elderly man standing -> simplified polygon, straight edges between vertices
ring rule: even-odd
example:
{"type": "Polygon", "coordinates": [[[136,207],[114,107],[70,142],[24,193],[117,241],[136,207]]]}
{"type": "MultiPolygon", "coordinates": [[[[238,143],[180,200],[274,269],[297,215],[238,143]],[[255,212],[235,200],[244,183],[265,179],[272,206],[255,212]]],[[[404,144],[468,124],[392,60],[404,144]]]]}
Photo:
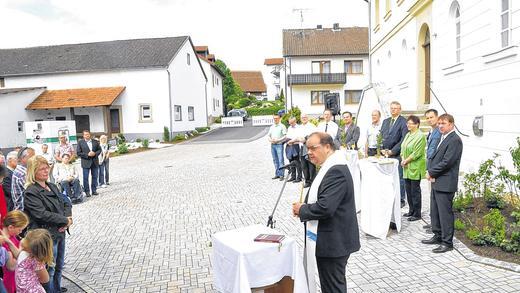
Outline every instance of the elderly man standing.
{"type": "Polygon", "coordinates": [[[381,116],[381,112],[378,110],[374,110],[371,115],[372,119],[372,124],[368,127],[367,132],[367,140],[365,146],[365,156],[374,156],[377,154],[378,142],[378,135],[380,134],[381,126],[380,120],[381,116]]]}
{"type": "Polygon", "coordinates": [[[284,178],[284,170],[280,168],[284,165],[283,149],[283,145],[285,141],[286,137],[287,131],[286,127],[280,121],[280,116],[278,114],[273,115],[274,124],[270,128],[268,134],[268,139],[271,144],[271,152],[275,169],[275,176],[271,179],[278,179],[282,181],[284,178]]]}
{"type": "Polygon", "coordinates": [[[287,136],[286,156],[290,163],[294,164],[294,166],[290,167],[289,172],[290,177],[287,181],[293,181],[297,183],[302,181],[302,171],[300,159],[300,154],[301,150],[299,138],[302,136],[302,131],[301,126],[297,125],[297,121],[295,117],[290,117],[288,121],[289,122],[289,126],[287,130],[287,136]]]}
{"type": "Polygon", "coordinates": [[[316,266],[319,275],[322,292],[347,292],[345,269],[350,254],[360,249],[359,234],[354,198],[353,181],[347,165],[347,160],[341,152],[336,152],[332,137],[321,131],[310,135],[306,143],[311,161],[321,167],[308,193],[304,203],[293,203],[292,213],[299,217],[301,221],[305,223],[305,261],[309,292],[316,292],[316,283],[314,279],[316,266]]]}
{"type": "MultiPolygon", "coordinates": [[[[383,154],[391,158],[394,158],[400,160],[401,145],[408,131],[406,119],[400,115],[401,113],[401,106],[399,102],[393,101],[390,105],[391,116],[384,120],[381,128],[381,132],[383,140],[383,154]]],[[[405,184],[403,176],[403,169],[399,163],[398,172],[399,172],[400,184],[401,207],[404,207],[405,203],[405,184]]]]}
{"type": "Polygon", "coordinates": [[[78,155],[81,159],[81,166],[83,170],[83,186],[87,197],[91,196],[89,186],[89,172],[91,173],[92,179],[91,183],[92,195],[98,195],[97,191],[98,175],[98,170],[99,164],[98,157],[101,152],[100,143],[96,140],[92,140],[90,131],[84,129],[83,134],[83,140],[78,141],[77,152],[78,155]]]}
{"type": "Polygon", "coordinates": [[[17,153],[16,151],[12,151],[7,154],[6,158],[7,176],[3,179],[2,186],[6,199],[7,207],[9,211],[13,210],[12,189],[12,178],[14,170],[15,170],[18,163],[17,158],[17,153]]]}
{"type": "Polygon", "coordinates": [[[453,116],[448,114],[444,114],[438,117],[438,126],[442,136],[439,144],[428,162],[426,178],[431,182],[432,195],[431,220],[432,230],[435,235],[431,238],[426,240],[422,240],[422,244],[438,244],[439,246],[431,251],[435,253],[443,253],[453,249],[454,221],[454,216],[452,208],[453,199],[458,187],[459,168],[463,149],[463,144],[461,138],[455,133],[453,116]]]}
{"type": "Polygon", "coordinates": [[[313,163],[309,160],[307,148],[305,143],[308,136],[313,133],[317,131],[317,129],[315,125],[309,122],[309,119],[307,114],[302,113],[300,117],[301,117],[301,134],[302,136],[298,139],[301,145],[300,160],[305,181],[304,188],[310,187],[316,175],[316,168],[313,163]]]}
{"type": "Polygon", "coordinates": [[[28,147],[24,147],[20,149],[17,155],[18,163],[15,170],[13,171],[11,187],[11,195],[13,203],[13,209],[18,210],[24,210],[24,200],[23,196],[25,189],[26,178],[27,172],[27,163],[29,159],[35,155],[34,149],[28,147]]]}
{"type": "MultiPolygon", "coordinates": [[[[353,120],[352,113],[347,111],[342,114],[345,125],[343,129],[339,131],[345,134],[345,140],[344,142],[347,148],[348,149],[358,150],[358,142],[360,135],[360,128],[356,125],[353,124],[353,120]]],[[[342,137],[341,135],[338,137],[342,137]]]]}

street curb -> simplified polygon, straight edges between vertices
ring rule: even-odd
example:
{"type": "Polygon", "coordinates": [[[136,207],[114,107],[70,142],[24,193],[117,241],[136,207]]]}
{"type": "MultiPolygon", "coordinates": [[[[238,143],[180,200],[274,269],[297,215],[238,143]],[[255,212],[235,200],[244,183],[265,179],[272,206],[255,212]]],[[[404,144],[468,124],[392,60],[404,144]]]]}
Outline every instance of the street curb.
{"type": "Polygon", "coordinates": [[[226,140],[203,141],[198,142],[194,139],[180,143],[178,144],[187,144],[191,143],[200,144],[213,144],[234,143],[248,143],[256,140],[266,135],[268,131],[269,127],[266,127],[266,128],[251,138],[246,139],[226,140]]]}
{"type": "Polygon", "coordinates": [[[74,284],[82,290],[87,293],[95,293],[98,291],[96,291],[79,279],[77,278],[73,275],[63,270],[62,271],[62,277],[66,279],[70,282],[74,284]]]}

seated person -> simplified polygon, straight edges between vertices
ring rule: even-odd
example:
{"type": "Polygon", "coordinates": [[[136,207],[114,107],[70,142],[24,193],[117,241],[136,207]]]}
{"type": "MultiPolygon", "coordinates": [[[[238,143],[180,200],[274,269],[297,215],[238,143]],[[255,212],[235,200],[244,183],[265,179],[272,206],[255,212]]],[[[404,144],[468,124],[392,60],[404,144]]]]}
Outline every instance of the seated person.
{"type": "Polygon", "coordinates": [[[61,156],[62,162],[57,164],[54,168],[54,172],[53,174],[56,183],[60,184],[62,190],[65,190],[68,196],[72,201],[72,203],[78,203],[83,201],[82,191],[79,179],[79,175],[75,167],[70,162],[71,155],[67,153],[61,156]]]}

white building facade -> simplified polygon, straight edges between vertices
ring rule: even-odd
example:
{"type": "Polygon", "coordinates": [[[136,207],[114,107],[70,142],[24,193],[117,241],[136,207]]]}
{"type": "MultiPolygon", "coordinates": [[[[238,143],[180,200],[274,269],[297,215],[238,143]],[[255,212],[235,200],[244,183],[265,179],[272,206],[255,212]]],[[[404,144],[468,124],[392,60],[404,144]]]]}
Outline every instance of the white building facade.
{"type": "MultiPolygon", "coordinates": [[[[285,73],[284,70],[284,62],[283,58],[269,58],[265,59],[263,68],[262,73],[266,86],[267,90],[266,92],[267,96],[267,100],[273,101],[274,100],[279,99],[281,93],[283,89],[285,73]]],[[[284,92],[284,97],[286,94],[284,92]]]]}
{"type": "MultiPolygon", "coordinates": [[[[24,71],[20,64],[7,63],[0,67],[0,76],[6,89],[14,89],[0,96],[3,112],[5,112],[3,105],[13,104],[16,109],[2,114],[3,120],[11,126],[1,135],[8,137],[23,137],[16,128],[18,121],[50,120],[76,120],[78,133],[85,128],[95,133],[124,134],[127,139],[143,138],[162,139],[164,126],[173,134],[192,130],[197,127],[207,126],[208,109],[207,104],[206,76],[189,37],[173,38],[117,41],[97,43],[0,50],[0,55],[19,54],[23,63],[33,64],[33,68],[24,71]],[[128,50],[127,57],[114,57],[96,64],[96,54],[113,52],[113,46],[122,51],[128,50]],[[95,100],[106,100],[102,93],[107,87],[119,87],[123,89],[109,104],[102,102],[96,104],[95,100]],[[67,68],[68,64],[54,63],[53,59],[59,58],[60,51],[75,52],[62,57],[69,60],[77,60],[81,68],[67,68]],[[66,99],[50,100],[42,106],[29,107],[30,102],[37,102],[40,97],[47,97],[50,92],[66,99]],[[38,52],[50,60],[48,64],[42,64],[35,60],[22,60],[27,52],[31,53],[38,52]],[[83,97],[65,96],[69,90],[82,93],[83,97]],[[154,48],[160,48],[168,52],[158,58],[154,48]],[[30,91],[15,91],[16,88],[37,88],[30,91]],[[79,99],[84,99],[86,107],[77,104],[79,99]],[[86,51],[90,51],[90,58],[82,54],[86,51]],[[107,68],[102,68],[106,62],[110,62],[107,68]],[[79,118],[86,118],[79,125],[79,118]],[[69,105],[76,102],[75,106],[69,105]]],[[[15,139],[11,141],[0,141],[1,147],[12,147],[24,140],[15,139]]]]}
{"type": "Polygon", "coordinates": [[[382,100],[399,100],[405,110],[422,110],[435,107],[442,114],[446,111],[454,116],[463,138],[464,143],[463,168],[473,169],[482,161],[489,158],[495,153],[503,155],[509,165],[509,148],[516,144],[516,139],[520,134],[520,51],[518,47],[520,42],[520,2],[509,0],[478,1],[464,0],[414,0],[380,1],[371,1],[370,49],[373,74],[372,79],[382,100]]]}
{"type": "Polygon", "coordinates": [[[223,104],[223,82],[224,76],[213,63],[213,62],[202,57],[200,58],[202,66],[206,74],[208,81],[206,85],[207,97],[207,101],[208,123],[212,123],[216,118],[224,115],[223,104]]]}
{"type": "Polygon", "coordinates": [[[368,44],[368,33],[367,28],[343,28],[337,27],[332,29],[331,28],[296,30],[284,30],[284,52],[285,74],[284,90],[286,98],[287,108],[299,107],[301,111],[316,116],[322,114],[325,108],[325,95],[329,93],[339,93],[341,112],[349,111],[355,114],[357,111],[362,91],[369,83],[368,44]]]}

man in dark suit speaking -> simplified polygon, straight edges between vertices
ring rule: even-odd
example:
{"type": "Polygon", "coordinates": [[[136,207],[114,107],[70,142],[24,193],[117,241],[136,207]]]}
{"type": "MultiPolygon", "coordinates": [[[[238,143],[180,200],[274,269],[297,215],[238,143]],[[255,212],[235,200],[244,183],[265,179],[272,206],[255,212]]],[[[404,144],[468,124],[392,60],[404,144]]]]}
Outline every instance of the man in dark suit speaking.
{"type": "Polygon", "coordinates": [[[432,198],[431,203],[431,219],[432,231],[434,235],[431,239],[423,240],[422,243],[427,244],[440,244],[437,248],[433,249],[433,253],[441,253],[449,251],[453,249],[454,222],[454,215],[452,209],[452,204],[454,195],[458,188],[459,169],[463,147],[461,138],[455,133],[453,116],[448,114],[444,114],[438,117],[438,127],[442,135],[439,145],[428,162],[426,178],[430,181],[432,190],[431,194],[432,198]]]}
{"type": "MultiPolygon", "coordinates": [[[[391,116],[385,119],[382,124],[381,130],[383,149],[382,153],[388,157],[398,159],[400,162],[400,157],[401,145],[408,131],[406,119],[400,115],[401,113],[401,106],[399,102],[393,101],[390,105],[391,116]]],[[[400,164],[399,164],[398,168],[400,183],[401,208],[405,205],[405,183],[403,177],[403,170],[400,164]]]]}
{"type": "Polygon", "coordinates": [[[83,170],[83,180],[84,190],[87,197],[90,196],[89,181],[89,170],[92,177],[91,190],[92,188],[92,195],[97,195],[98,171],[99,165],[98,156],[100,155],[101,151],[100,145],[98,141],[91,139],[91,133],[87,130],[83,130],[83,140],[78,141],[77,150],[77,154],[81,159],[81,166],[83,170]]]}
{"type": "Polygon", "coordinates": [[[316,283],[314,279],[316,267],[319,275],[322,292],[346,292],[345,268],[350,254],[360,249],[359,234],[354,198],[353,181],[347,165],[347,160],[341,152],[335,152],[333,138],[325,132],[316,132],[309,136],[306,143],[309,158],[312,163],[320,166],[319,171],[310,188],[304,203],[293,203],[293,214],[299,217],[301,221],[305,223],[305,261],[307,277],[310,292],[316,292],[316,283]]]}

